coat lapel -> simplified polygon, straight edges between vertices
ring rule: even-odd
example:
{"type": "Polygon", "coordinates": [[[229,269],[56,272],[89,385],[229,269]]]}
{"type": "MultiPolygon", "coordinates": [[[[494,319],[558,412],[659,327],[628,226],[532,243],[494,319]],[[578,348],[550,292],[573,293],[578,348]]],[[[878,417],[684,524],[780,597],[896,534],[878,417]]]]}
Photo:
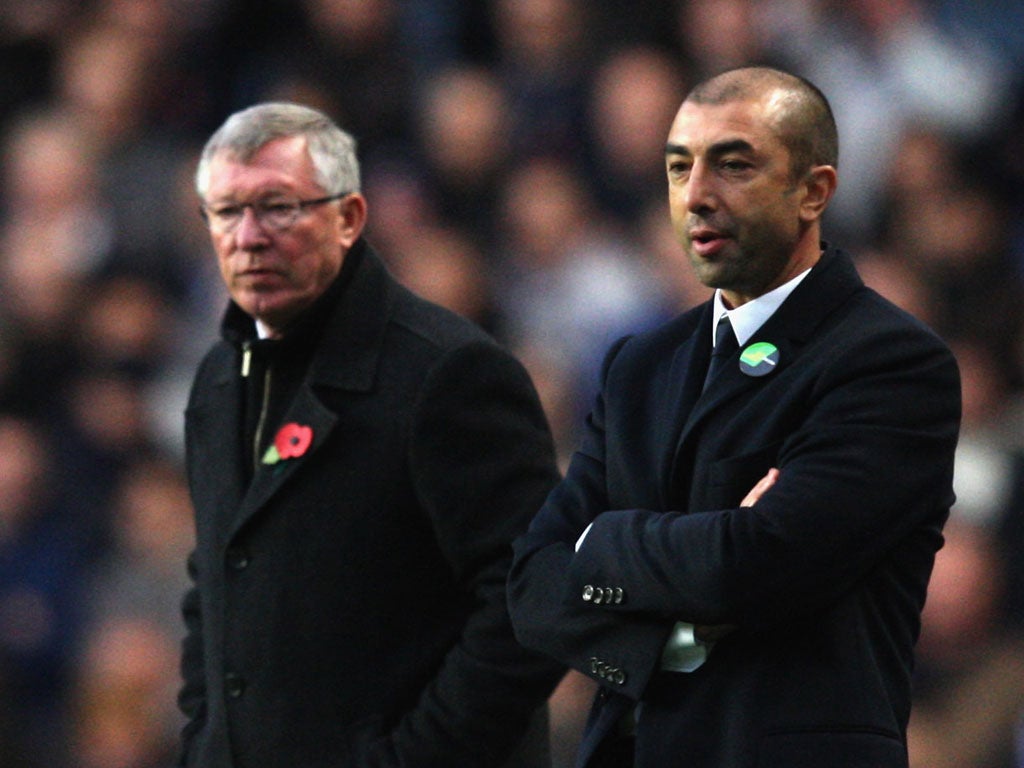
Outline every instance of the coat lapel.
{"type": "Polygon", "coordinates": [[[302,456],[279,460],[274,463],[265,463],[261,456],[248,489],[243,498],[236,516],[230,520],[224,541],[229,541],[248,520],[260,509],[266,505],[288,480],[301,471],[304,464],[308,463],[333,432],[337,422],[337,416],[323,405],[308,386],[304,384],[284,418],[283,424],[295,423],[312,429],[312,443],[302,456]]]}
{"type": "Polygon", "coordinates": [[[679,450],[682,445],[682,436],[700,397],[705,370],[709,362],[711,350],[710,331],[711,306],[709,303],[692,333],[676,348],[668,373],[668,381],[665,401],[671,410],[666,419],[658,421],[655,427],[658,431],[657,443],[666,446],[674,446],[676,450],[667,450],[659,476],[664,479],[661,496],[664,508],[673,508],[677,486],[675,469],[679,460],[679,450]]]}
{"type": "Polygon", "coordinates": [[[206,400],[207,404],[191,407],[186,411],[185,422],[191,481],[195,498],[212,500],[215,506],[213,514],[199,516],[198,521],[223,519],[235,513],[245,492],[245,475],[239,435],[239,414],[241,410],[241,380],[234,374],[235,366],[231,361],[222,366],[211,386],[221,392],[206,400]]]}
{"type": "Polygon", "coordinates": [[[310,365],[308,376],[283,418],[282,424],[294,423],[312,428],[312,444],[303,456],[266,464],[260,458],[252,480],[235,514],[227,517],[223,541],[228,541],[295,476],[301,473],[303,466],[311,460],[336,429],[339,417],[316,396],[317,388],[330,388],[336,392],[364,393],[371,390],[375,381],[385,334],[393,309],[396,285],[375,252],[361,240],[359,248],[349,252],[348,258],[353,260],[351,278],[325,328],[310,365]]]}
{"type": "Polygon", "coordinates": [[[692,338],[679,348],[680,366],[688,365],[680,407],[681,419],[674,420],[679,434],[672,457],[672,470],[665,475],[669,483],[670,498],[676,498],[682,483],[688,482],[695,444],[701,433],[700,427],[709,415],[738,397],[750,397],[795,362],[807,340],[824,320],[852,294],[864,286],[849,257],[841,251],[828,250],[808,277],[803,281],[754,335],[737,351],[711,387],[702,396],[699,392],[710,353],[711,302],[709,302],[699,324],[696,343],[692,338]],[[739,357],[743,350],[758,342],[770,342],[779,349],[779,362],[773,373],[765,377],[748,376],[739,369],[739,357]],[[695,378],[697,390],[692,389],[695,378]]]}

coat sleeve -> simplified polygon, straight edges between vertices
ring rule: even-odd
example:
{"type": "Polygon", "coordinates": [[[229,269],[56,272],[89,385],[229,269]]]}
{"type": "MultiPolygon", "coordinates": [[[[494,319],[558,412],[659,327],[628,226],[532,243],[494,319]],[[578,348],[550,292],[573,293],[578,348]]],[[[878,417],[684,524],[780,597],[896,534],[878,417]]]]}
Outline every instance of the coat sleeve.
{"type": "MultiPolygon", "coordinates": [[[[515,555],[508,579],[509,608],[518,639],[527,647],[538,649],[629,697],[639,699],[650,677],[656,670],[673,622],[664,617],[623,611],[602,611],[583,595],[586,585],[571,585],[567,577],[579,536],[608,506],[605,472],[605,405],[603,392],[587,420],[584,441],[570,464],[566,478],[553,490],[526,533],[514,542],[515,555]]],[[[601,379],[607,379],[607,373],[624,340],[608,351],[601,379]]]]}
{"type": "Polygon", "coordinates": [[[536,709],[544,704],[565,669],[550,659],[522,648],[514,639],[507,612],[505,581],[511,558],[511,540],[522,531],[558,479],[553,443],[539,400],[525,369],[493,343],[473,342],[449,353],[430,371],[415,409],[409,460],[418,497],[430,520],[438,543],[473,608],[438,673],[390,735],[384,751],[401,766],[481,765],[478,755],[489,755],[489,764],[500,765],[522,737],[536,709]]]}
{"type": "MultiPolygon", "coordinates": [[[[638,698],[656,665],[672,621],[737,625],[748,631],[780,626],[795,618],[812,617],[870,577],[897,549],[909,562],[894,565],[927,574],[952,497],[952,465],[959,423],[959,381],[955,362],[944,344],[906,323],[883,334],[865,334],[816,363],[817,368],[801,420],[780,430],[777,452],[780,480],[754,507],[685,510],[608,509],[605,422],[608,404],[628,410],[628,394],[609,385],[608,361],[602,393],[587,424],[585,437],[563,483],[553,492],[527,534],[518,541],[510,579],[510,609],[518,635],[527,646],[539,648],[594,677],[588,666],[597,658],[630,673],[622,692],[638,698]],[[622,600],[597,606],[581,599],[585,589],[604,585],[621,589],[622,600]],[[573,541],[591,521],[591,528],[577,553],[573,541]]],[[[741,459],[723,456],[716,473],[737,503],[770,463],[753,475],[741,459]]]]}
{"type": "MultiPolygon", "coordinates": [[[[620,583],[632,597],[621,610],[673,616],[699,624],[733,624],[753,630],[816,614],[859,585],[898,551],[902,559],[922,562],[918,573],[930,571],[930,558],[941,543],[941,528],[952,502],[952,470],[960,416],[959,377],[955,361],[943,343],[907,323],[880,334],[866,335],[830,352],[832,359],[823,361],[807,400],[806,416],[784,436],[778,455],[781,478],[755,506],[681,514],[639,510],[616,510],[600,515],[567,572],[571,590],[590,583],[620,583]]],[[[730,470],[750,480],[734,457],[723,460],[719,474],[728,486],[730,470]]],[[[736,488],[737,500],[749,488],[736,488]]]]}

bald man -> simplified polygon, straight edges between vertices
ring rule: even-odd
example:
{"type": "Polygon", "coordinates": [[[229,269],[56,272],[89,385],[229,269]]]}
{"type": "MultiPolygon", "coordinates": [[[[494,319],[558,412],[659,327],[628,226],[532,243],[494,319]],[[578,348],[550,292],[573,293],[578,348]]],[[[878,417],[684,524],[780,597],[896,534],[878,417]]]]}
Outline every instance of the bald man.
{"type": "Polygon", "coordinates": [[[599,685],[577,765],[652,768],[905,768],[913,651],[933,560],[952,501],[952,469],[960,417],[959,374],[951,352],[928,328],[864,286],[848,255],[822,241],[822,217],[837,187],[838,132],[826,97],[808,81],[774,69],[743,67],[700,83],[685,99],[670,129],[665,154],[672,224],[699,280],[716,290],[712,299],[659,328],[618,342],[605,357],[601,390],[566,476],[550,495],[525,535],[516,541],[508,601],[517,638],[596,679],[599,685]]]}

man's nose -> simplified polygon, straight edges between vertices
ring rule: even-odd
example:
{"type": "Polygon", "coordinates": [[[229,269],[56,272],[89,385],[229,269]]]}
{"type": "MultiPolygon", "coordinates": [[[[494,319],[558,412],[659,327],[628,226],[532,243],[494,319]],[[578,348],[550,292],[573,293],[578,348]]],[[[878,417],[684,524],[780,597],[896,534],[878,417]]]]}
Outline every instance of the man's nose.
{"type": "Polygon", "coordinates": [[[242,211],[242,216],[235,232],[236,241],[239,247],[245,248],[255,244],[261,244],[267,241],[267,233],[259,219],[253,207],[246,205],[242,211]]]}
{"type": "Polygon", "coordinates": [[[705,163],[698,161],[692,165],[687,179],[684,198],[687,210],[694,213],[698,213],[714,209],[715,201],[712,176],[705,163]]]}

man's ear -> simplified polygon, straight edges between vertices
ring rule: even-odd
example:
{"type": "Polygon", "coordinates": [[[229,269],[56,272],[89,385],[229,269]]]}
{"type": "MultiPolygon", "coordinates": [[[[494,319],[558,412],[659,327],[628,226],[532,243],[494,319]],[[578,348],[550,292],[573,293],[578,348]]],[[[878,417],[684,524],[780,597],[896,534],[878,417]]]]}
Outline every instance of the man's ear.
{"type": "Polygon", "coordinates": [[[340,211],[341,215],[338,221],[338,239],[340,244],[347,249],[351,247],[361,235],[367,220],[367,204],[365,198],[359,193],[353,193],[342,199],[340,211]]]}
{"type": "Polygon", "coordinates": [[[820,219],[828,205],[837,188],[838,181],[836,169],[830,165],[813,166],[803,181],[805,195],[801,204],[800,215],[802,220],[809,223],[820,219]]]}

